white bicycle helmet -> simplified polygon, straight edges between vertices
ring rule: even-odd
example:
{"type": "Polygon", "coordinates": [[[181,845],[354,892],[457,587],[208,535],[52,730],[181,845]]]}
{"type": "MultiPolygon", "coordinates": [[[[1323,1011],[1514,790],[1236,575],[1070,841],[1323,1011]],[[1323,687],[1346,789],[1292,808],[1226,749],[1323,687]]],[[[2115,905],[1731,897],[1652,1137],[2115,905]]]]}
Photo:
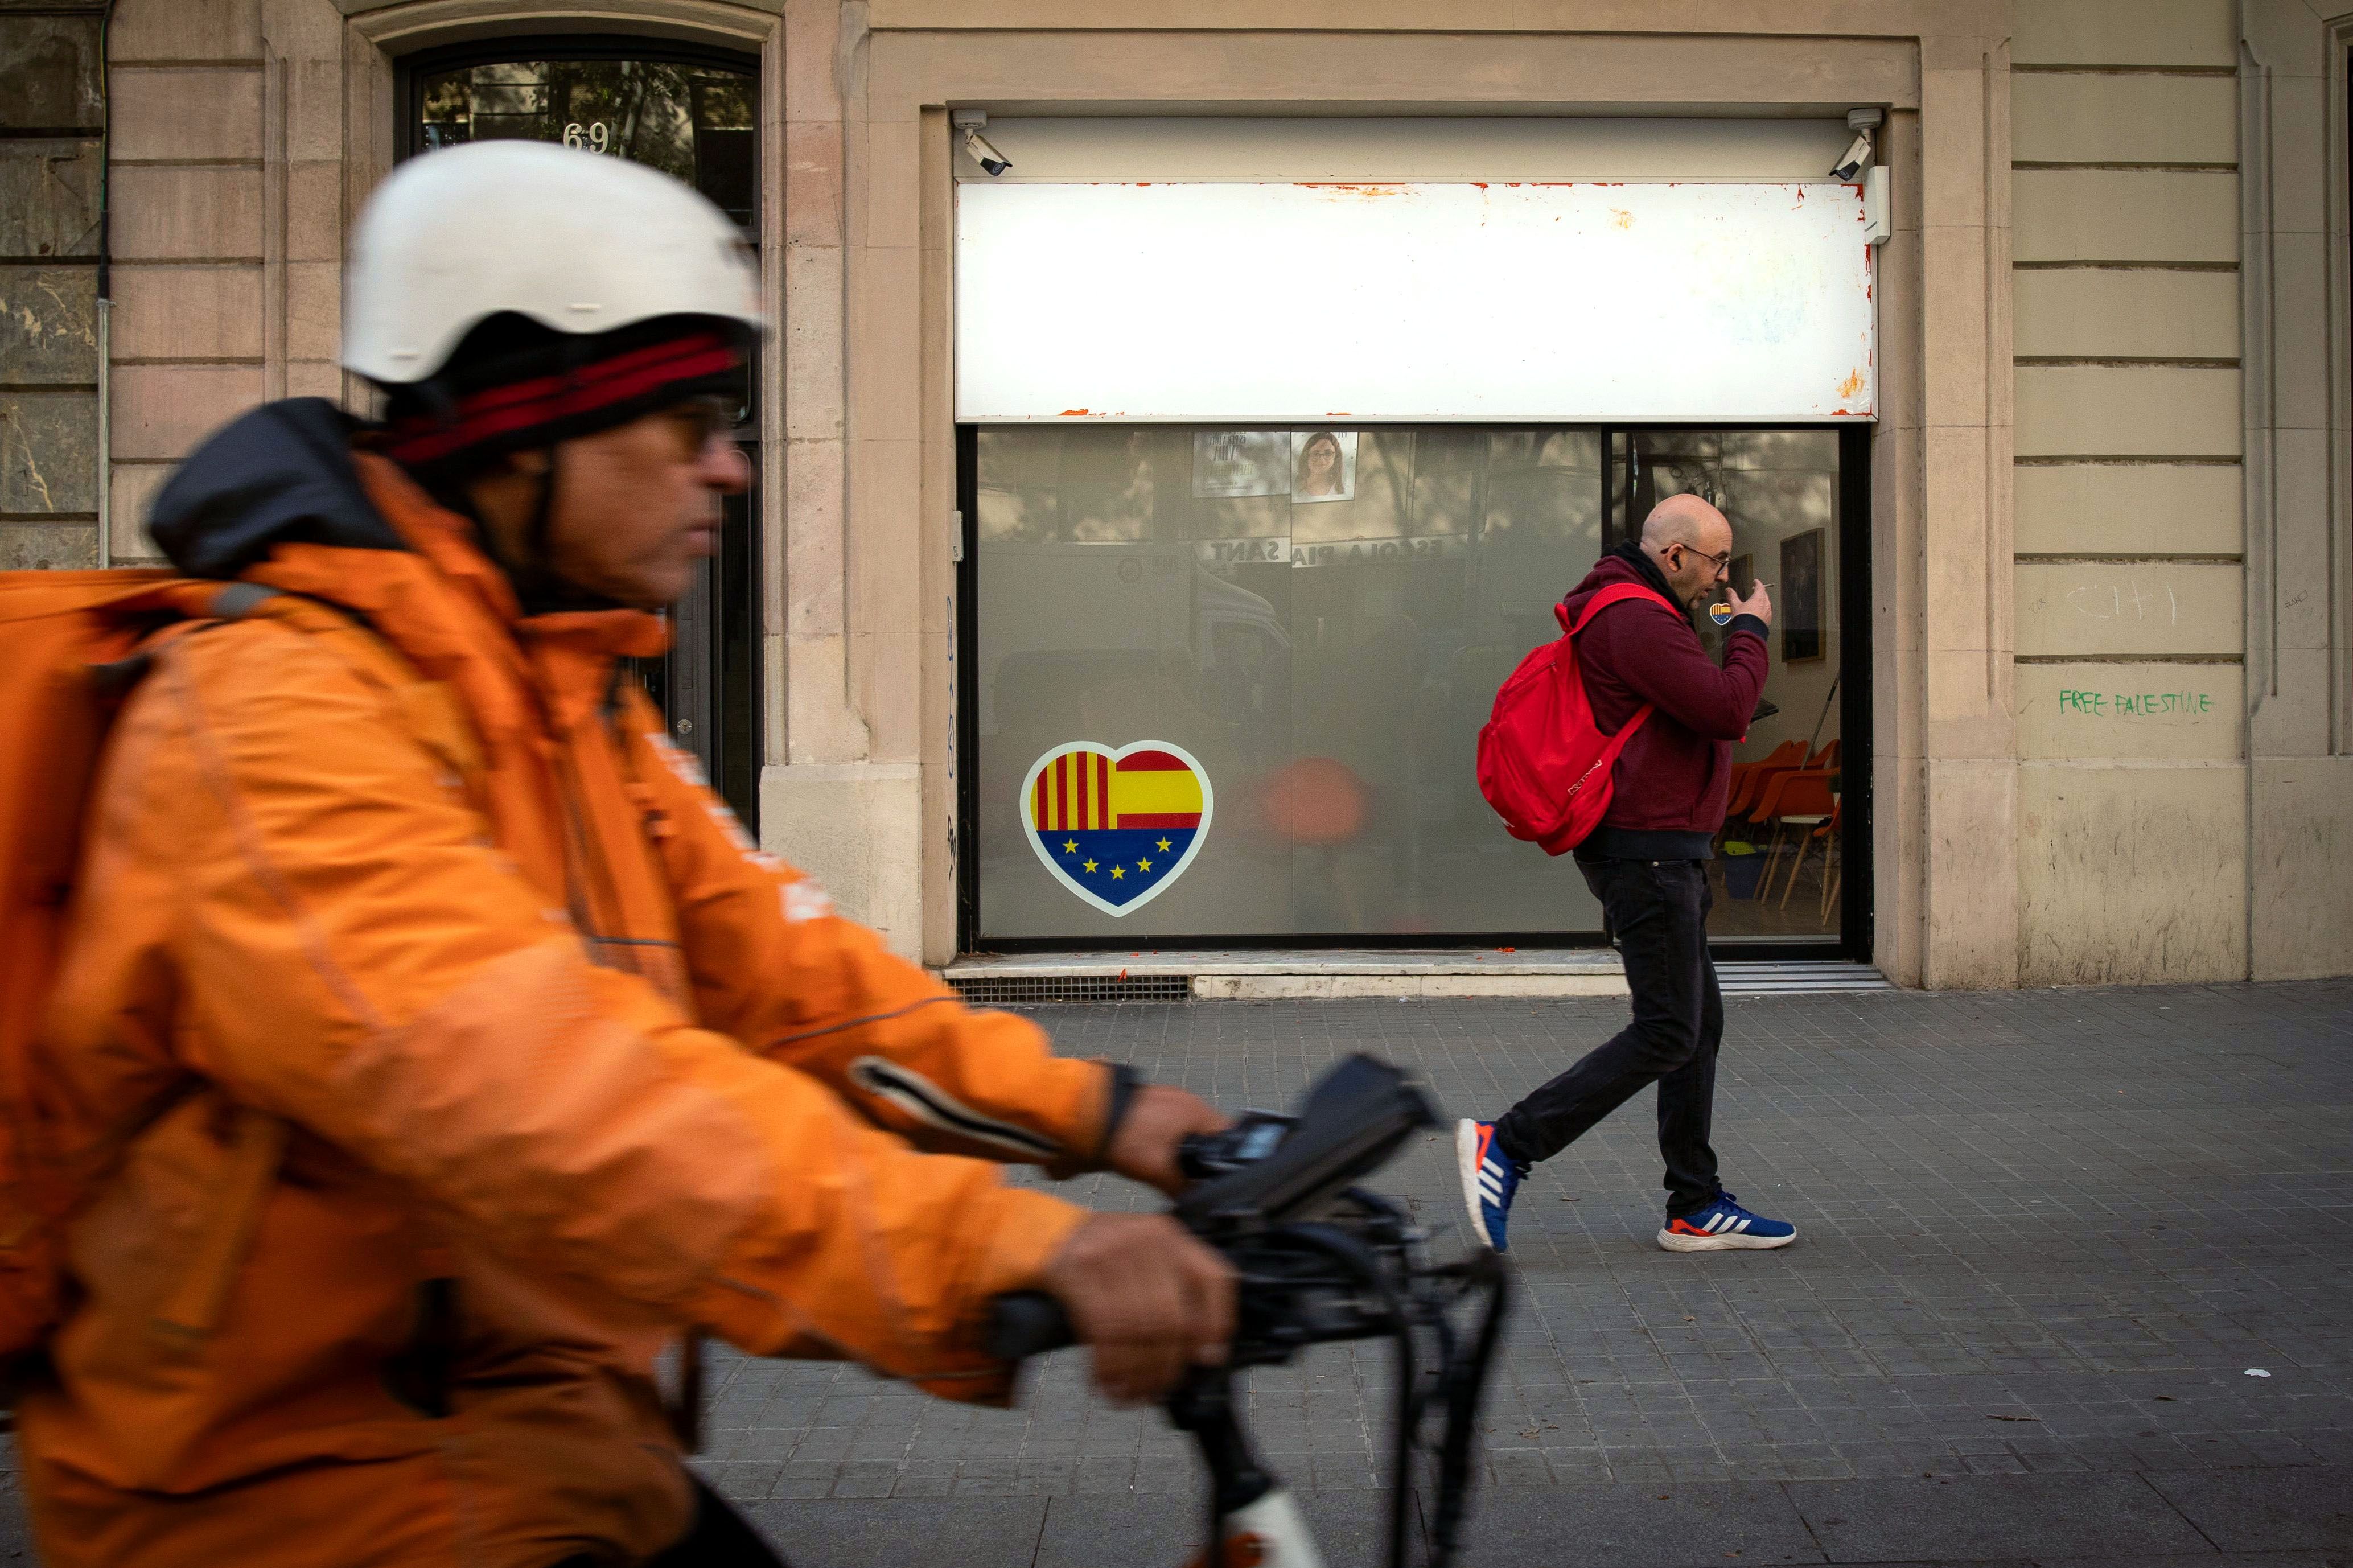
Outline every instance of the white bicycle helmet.
{"type": "Polygon", "coordinates": [[[387,389],[424,382],[437,375],[469,332],[492,316],[509,311],[567,337],[599,337],[669,316],[710,318],[755,334],[764,328],[750,251],[735,226],[714,204],[676,179],[617,157],[533,142],[500,139],[431,153],[402,163],[369,199],[352,237],[342,363],[387,389]]]}

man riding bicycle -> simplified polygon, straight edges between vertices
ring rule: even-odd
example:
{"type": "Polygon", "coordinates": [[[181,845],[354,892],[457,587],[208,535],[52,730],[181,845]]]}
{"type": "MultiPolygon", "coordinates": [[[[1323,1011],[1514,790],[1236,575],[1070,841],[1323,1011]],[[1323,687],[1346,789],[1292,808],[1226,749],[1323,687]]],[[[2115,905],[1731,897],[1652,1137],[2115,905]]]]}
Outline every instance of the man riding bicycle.
{"type": "Polygon", "coordinates": [[[1165,1216],[1094,1215],[1000,1181],[989,1160],[1119,1173],[1176,1191],[1179,1139],[1224,1125],[1198,1098],[1052,1052],[1026,1021],[973,1010],[838,912],[816,884],[750,842],[618,663],[664,646],[659,616],[714,548],[721,500],[748,480],[728,431],[744,353],[761,329],[754,272],[729,220],[683,184],[622,161],[512,141],[432,153],[392,174],[357,226],[343,363],[386,393],[384,422],[364,426],[317,399],[266,405],[211,437],[158,498],[151,529],[183,573],[225,582],[216,616],[164,641],[114,726],[44,1047],[60,1126],[92,1184],[69,1236],[72,1306],[18,1406],[26,1492],[51,1567],[774,1563],[766,1548],[685,1469],[656,1365],[682,1335],[712,1332],[753,1353],[852,1359],[952,1399],[1003,1399],[1010,1380],[983,1342],[987,1301],[1021,1288],[1058,1296],[1112,1397],[1148,1399],[1223,1350],[1233,1322],[1231,1271],[1165,1216]]]}

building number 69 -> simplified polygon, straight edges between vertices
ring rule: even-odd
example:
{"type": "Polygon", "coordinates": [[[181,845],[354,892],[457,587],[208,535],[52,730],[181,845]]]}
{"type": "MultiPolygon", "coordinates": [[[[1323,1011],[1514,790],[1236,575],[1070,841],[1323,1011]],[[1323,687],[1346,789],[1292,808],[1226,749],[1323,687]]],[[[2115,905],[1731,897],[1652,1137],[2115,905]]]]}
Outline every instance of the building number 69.
{"type": "Polygon", "coordinates": [[[586,149],[600,153],[608,151],[609,133],[607,126],[603,122],[594,122],[585,125],[577,121],[567,123],[563,133],[563,144],[567,147],[586,149]]]}

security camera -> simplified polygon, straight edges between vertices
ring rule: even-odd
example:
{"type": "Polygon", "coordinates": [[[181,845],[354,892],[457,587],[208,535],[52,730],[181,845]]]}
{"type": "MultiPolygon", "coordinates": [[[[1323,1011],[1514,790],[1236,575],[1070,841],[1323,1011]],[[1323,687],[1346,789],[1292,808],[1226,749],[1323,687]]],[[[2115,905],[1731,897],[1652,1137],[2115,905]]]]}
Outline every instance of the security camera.
{"type": "Polygon", "coordinates": [[[1012,167],[1010,162],[980,133],[987,120],[987,111],[976,110],[955,110],[951,114],[951,126],[961,135],[965,147],[987,175],[994,177],[1000,176],[1012,167]]]}
{"type": "Polygon", "coordinates": [[[1007,159],[976,130],[968,129],[964,132],[964,142],[967,150],[987,174],[993,177],[1002,175],[1011,167],[1010,161],[1007,159]]]}
{"type": "Polygon", "coordinates": [[[1831,178],[1843,182],[1854,181],[1873,162],[1874,132],[1883,122],[1883,110],[1876,108],[1860,108],[1850,110],[1846,118],[1849,127],[1855,134],[1853,142],[1831,172],[1831,178]]]}

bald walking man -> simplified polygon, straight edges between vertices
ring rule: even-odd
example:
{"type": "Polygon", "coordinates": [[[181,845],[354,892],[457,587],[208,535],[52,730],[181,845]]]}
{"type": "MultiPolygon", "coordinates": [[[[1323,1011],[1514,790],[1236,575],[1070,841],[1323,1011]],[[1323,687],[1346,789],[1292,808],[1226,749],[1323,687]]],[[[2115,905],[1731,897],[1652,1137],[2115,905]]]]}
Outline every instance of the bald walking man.
{"type": "Polygon", "coordinates": [[[1613,735],[1647,703],[1655,710],[1616,759],[1613,797],[1599,828],[1573,851],[1578,868],[1602,905],[1608,934],[1621,953],[1633,1010],[1629,1026],[1493,1121],[1465,1120],[1458,1127],[1458,1163],[1473,1230],[1495,1251],[1506,1250],[1509,1209],[1524,1177],[1650,1084],[1658,1084],[1658,1131],[1668,1196],[1658,1244],[1675,1252],[1781,1247],[1796,1238],[1794,1226],[1746,1210],[1721,1185],[1709,1134],[1724,1007],[1704,927],[1712,899],[1706,867],[1726,811],[1733,744],[1745,736],[1766,678],[1772,604],[1761,583],[1744,600],[1728,589],[1732,526],[1716,508],[1692,495],[1665,499],[1646,518],[1640,541],[1608,552],[1565,601],[1572,622],[1593,595],[1614,584],[1642,584],[1669,603],[1630,597],[1600,609],[1577,637],[1577,660],[1598,727],[1613,735]],[[1733,609],[1721,668],[1704,650],[1687,613],[1721,590],[1733,609]]]}

